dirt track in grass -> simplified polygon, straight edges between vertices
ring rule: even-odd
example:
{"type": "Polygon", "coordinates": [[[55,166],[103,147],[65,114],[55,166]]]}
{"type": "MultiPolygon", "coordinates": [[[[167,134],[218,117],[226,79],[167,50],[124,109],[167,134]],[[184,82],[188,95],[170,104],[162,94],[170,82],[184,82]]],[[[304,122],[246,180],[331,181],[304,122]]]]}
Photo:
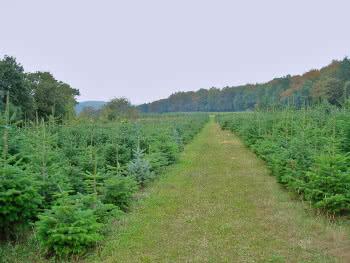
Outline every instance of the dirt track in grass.
{"type": "Polygon", "coordinates": [[[222,131],[212,119],[190,145],[186,147],[178,164],[173,167],[169,173],[145,191],[143,199],[136,203],[130,212],[120,223],[116,223],[102,251],[89,259],[98,262],[257,262],[350,262],[350,252],[349,235],[344,224],[330,223],[323,217],[319,217],[311,213],[302,202],[293,199],[291,195],[277,184],[274,177],[270,176],[265,164],[243,145],[240,139],[226,131],[222,131]]]}

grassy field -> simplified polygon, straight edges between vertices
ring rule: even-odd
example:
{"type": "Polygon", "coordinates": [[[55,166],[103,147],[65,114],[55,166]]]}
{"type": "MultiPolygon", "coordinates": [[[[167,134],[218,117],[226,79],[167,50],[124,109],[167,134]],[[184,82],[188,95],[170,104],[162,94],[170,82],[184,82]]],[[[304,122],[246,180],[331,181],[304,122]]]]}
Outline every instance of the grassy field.
{"type": "Polygon", "coordinates": [[[170,170],[168,174],[142,193],[143,197],[134,206],[131,212],[120,222],[115,224],[103,249],[97,253],[89,257],[88,261],[103,262],[350,262],[349,233],[345,222],[335,222],[324,216],[320,216],[278,185],[265,166],[264,162],[258,159],[249,149],[245,148],[240,139],[226,131],[222,131],[213,119],[185,150],[179,163],[170,170]]]}

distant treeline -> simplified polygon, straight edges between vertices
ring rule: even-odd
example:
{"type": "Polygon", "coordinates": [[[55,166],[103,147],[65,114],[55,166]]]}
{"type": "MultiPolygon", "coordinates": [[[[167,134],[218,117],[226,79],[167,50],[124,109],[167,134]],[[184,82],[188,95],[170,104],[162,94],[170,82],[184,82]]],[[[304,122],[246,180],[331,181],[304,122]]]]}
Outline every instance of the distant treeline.
{"type": "MultiPolygon", "coordinates": [[[[56,80],[50,72],[41,72],[29,73],[25,72],[23,66],[16,61],[16,58],[5,55],[2,59],[0,56],[0,122],[5,123],[6,116],[3,116],[9,94],[9,121],[13,123],[19,121],[36,121],[47,120],[53,116],[56,120],[71,119],[75,119],[77,114],[75,108],[77,105],[76,96],[80,95],[79,90],[72,88],[69,84],[56,80]]],[[[139,111],[132,105],[128,99],[123,98],[115,98],[107,102],[100,103],[100,107],[98,109],[88,104],[88,106],[83,108],[78,107],[80,116],[102,120],[119,120],[139,117],[139,111]]]]}
{"type": "Polygon", "coordinates": [[[94,104],[84,107],[79,114],[80,117],[85,118],[90,118],[103,121],[121,121],[127,119],[135,119],[139,117],[139,110],[134,106],[131,103],[128,99],[124,97],[114,98],[108,102],[104,103],[103,105],[97,108],[93,106],[94,104]]]}
{"type": "Polygon", "coordinates": [[[226,87],[222,89],[214,88],[208,89],[201,89],[195,92],[176,92],[166,99],[155,101],[151,103],[139,105],[138,108],[141,112],[148,113],[203,111],[217,112],[238,111],[244,111],[256,108],[265,108],[272,104],[283,104],[292,103],[300,106],[306,104],[310,104],[325,99],[332,104],[340,105],[350,93],[350,60],[346,57],[341,61],[334,60],[331,64],[319,70],[314,69],[302,75],[292,76],[288,75],[284,77],[274,79],[266,83],[258,84],[247,84],[242,86],[230,87],[226,87]]]}
{"type": "Polygon", "coordinates": [[[0,56],[0,102],[1,112],[4,112],[8,94],[9,94],[10,110],[10,117],[12,121],[21,120],[37,120],[46,119],[50,116],[62,118],[65,117],[75,117],[75,112],[74,107],[77,103],[75,97],[80,94],[78,89],[72,88],[69,84],[56,80],[50,72],[44,72],[26,73],[22,65],[18,63],[14,57],[4,56],[2,59],[0,56]]]}

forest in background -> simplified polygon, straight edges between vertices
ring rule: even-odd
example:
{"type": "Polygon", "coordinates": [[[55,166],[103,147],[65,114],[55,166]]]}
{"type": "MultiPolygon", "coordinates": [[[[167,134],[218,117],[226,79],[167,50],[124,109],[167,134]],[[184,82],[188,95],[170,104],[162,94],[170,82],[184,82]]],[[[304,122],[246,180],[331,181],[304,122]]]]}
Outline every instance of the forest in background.
{"type": "Polygon", "coordinates": [[[22,65],[18,63],[14,57],[4,56],[0,61],[0,107],[4,113],[7,95],[8,91],[10,95],[10,115],[14,121],[23,120],[47,119],[51,116],[62,119],[73,119],[78,114],[83,117],[111,120],[127,117],[138,117],[138,111],[145,113],[192,112],[200,111],[205,112],[224,112],[253,110],[256,108],[265,109],[272,105],[291,104],[298,106],[306,104],[316,103],[322,100],[326,100],[331,104],[340,106],[350,94],[350,59],[346,57],[340,61],[335,60],[327,66],[319,70],[315,69],[300,75],[276,78],[266,83],[256,84],[249,84],[233,87],[215,88],[186,92],[176,92],[168,98],[141,105],[135,107],[127,98],[115,98],[98,108],[92,106],[80,107],[75,98],[80,95],[79,90],[72,88],[69,84],[56,80],[50,72],[44,72],[26,73],[22,65]]]}
{"type": "MultiPolygon", "coordinates": [[[[77,102],[76,97],[80,95],[80,91],[61,81],[56,80],[52,73],[38,71],[34,73],[26,72],[21,64],[16,61],[16,58],[5,55],[0,61],[0,102],[1,112],[5,112],[7,97],[9,93],[9,122],[33,121],[38,122],[42,120],[47,120],[52,117],[59,121],[75,119],[77,115],[87,118],[92,118],[102,120],[118,120],[134,118],[138,117],[139,111],[131,103],[127,98],[122,97],[113,99],[108,102],[86,102],[83,107],[77,102]]],[[[5,116],[2,116],[2,122],[5,123],[5,116]]]]}
{"type": "Polygon", "coordinates": [[[167,98],[137,106],[140,111],[145,113],[188,112],[194,111],[217,112],[221,112],[242,111],[251,110],[257,107],[262,108],[266,108],[272,104],[285,104],[292,103],[297,106],[318,102],[323,99],[327,99],[329,103],[336,105],[340,105],[350,93],[350,61],[347,56],[341,61],[335,60],[327,66],[319,70],[315,69],[309,71],[302,75],[293,76],[289,75],[280,78],[276,78],[266,83],[256,84],[249,84],[233,87],[225,87],[221,89],[214,87],[210,89],[201,89],[197,91],[183,92],[176,92],[167,98]]]}
{"type": "Polygon", "coordinates": [[[50,72],[42,72],[38,71],[34,73],[29,73],[25,72],[23,66],[13,57],[5,55],[3,58],[0,58],[0,102],[1,112],[4,112],[8,93],[10,96],[10,115],[13,121],[24,120],[47,119],[49,116],[71,118],[75,116],[75,112],[74,108],[77,103],[76,98],[80,93],[78,89],[72,88],[69,84],[56,80],[50,72]]]}

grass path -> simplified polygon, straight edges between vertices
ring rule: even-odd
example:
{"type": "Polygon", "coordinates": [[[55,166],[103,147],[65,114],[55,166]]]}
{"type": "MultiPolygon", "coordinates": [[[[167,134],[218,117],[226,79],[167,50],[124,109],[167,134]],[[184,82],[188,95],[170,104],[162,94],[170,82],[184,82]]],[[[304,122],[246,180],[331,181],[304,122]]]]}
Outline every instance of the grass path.
{"type": "Polygon", "coordinates": [[[107,243],[96,262],[267,262],[349,262],[349,233],[339,224],[329,224],[323,219],[309,214],[302,203],[293,199],[288,192],[282,189],[269,174],[265,164],[246,148],[238,138],[226,131],[222,131],[213,119],[196,138],[183,152],[180,162],[171,170],[169,174],[157,182],[144,193],[146,197],[136,204],[131,213],[127,215],[123,221],[116,226],[107,243]]]}

